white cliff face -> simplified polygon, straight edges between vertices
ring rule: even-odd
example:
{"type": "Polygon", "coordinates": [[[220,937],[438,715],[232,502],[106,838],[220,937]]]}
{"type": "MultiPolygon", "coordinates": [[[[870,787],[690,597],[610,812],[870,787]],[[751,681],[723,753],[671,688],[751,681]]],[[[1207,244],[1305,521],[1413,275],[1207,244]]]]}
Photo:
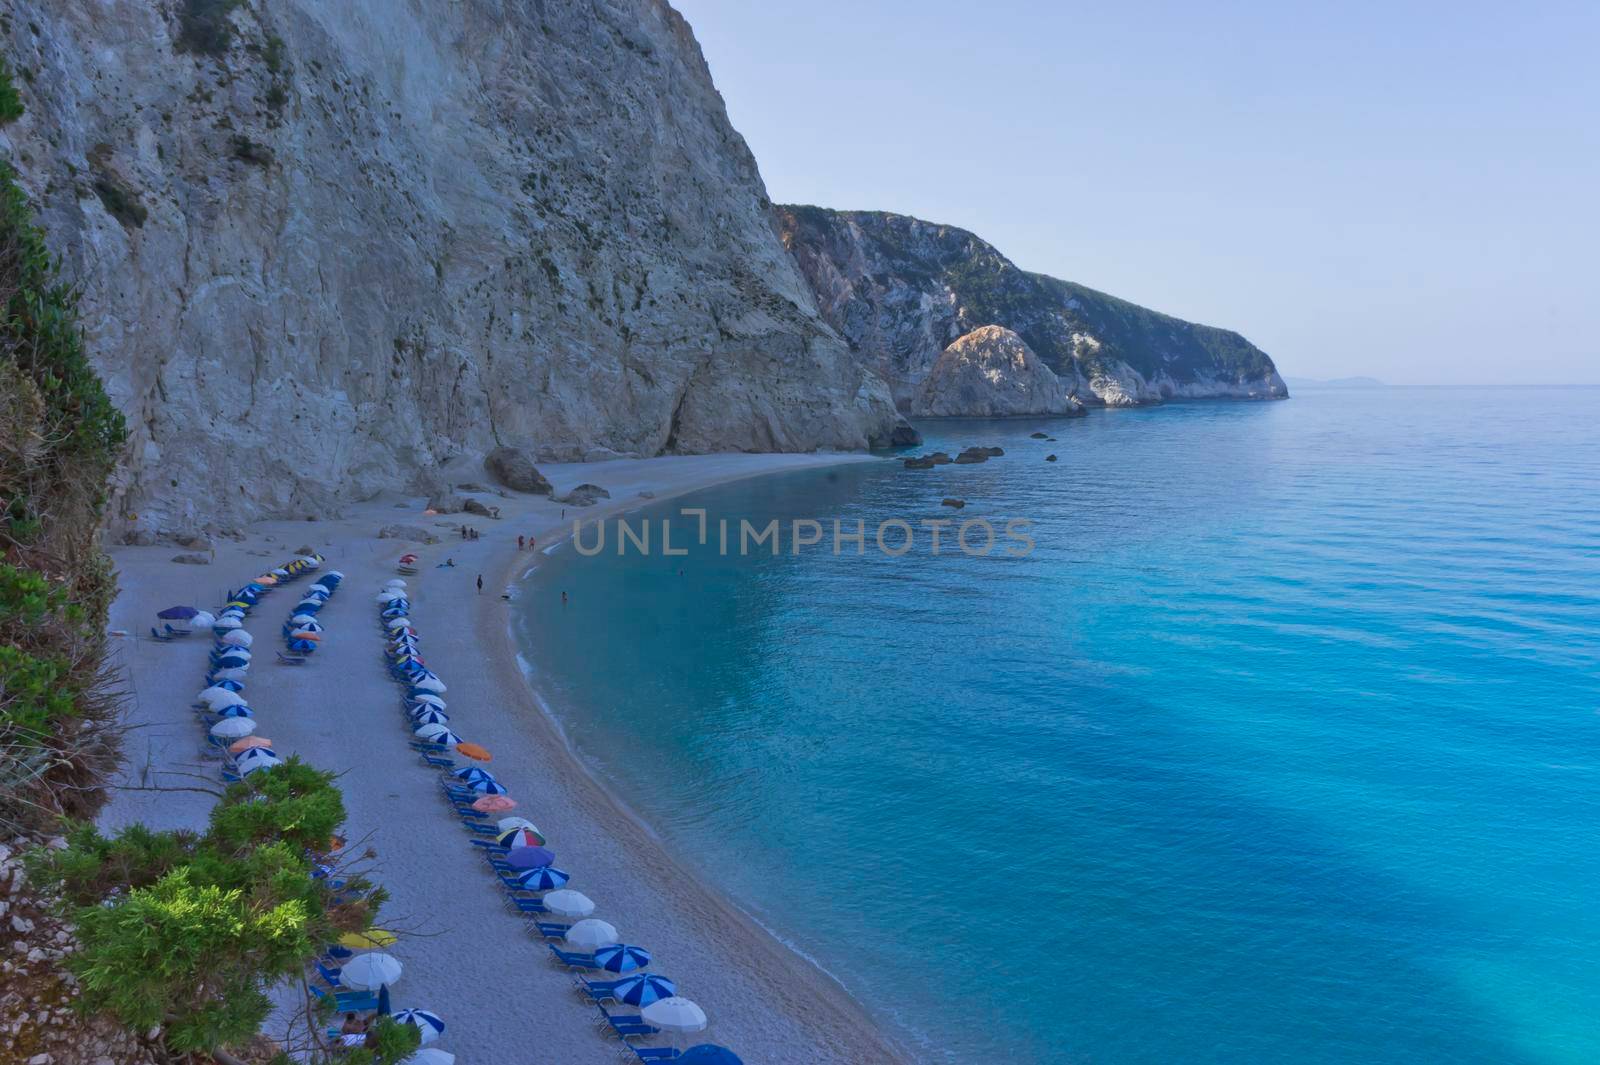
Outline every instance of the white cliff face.
{"type": "Polygon", "coordinates": [[[1026,415],[1058,415],[1083,413],[1082,405],[1069,395],[1065,385],[1014,332],[999,326],[985,326],[965,334],[946,348],[929,372],[914,405],[914,414],[932,416],[1004,417],[1026,415]]]}
{"type": "Polygon", "coordinates": [[[1179,320],[1068,282],[1020,270],[997,250],[968,231],[884,212],[835,211],[816,207],[784,206],[779,209],[784,241],[812,287],[823,315],[845,339],[861,361],[888,381],[900,408],[917,412],[925,384],[947,345],[982,325],[998,324],[1015,331],[1072,395],[1091,405],[1126,406],[1183,398],[1285,398],[1288,393],[1270,358],[1236,333],[1179,320]]]}
{"type": "Polygon", "coordinates": [[[634,0],[250,0],[225,17],[220,54],[180,50],[181,7],[158,0],[0,0],[9,28],[1,40],[29,109],[4,138],[54,247],[81,288],[90,349],[133,433],[120,507],[153,528],[319,511],[420,479],[435,465],[509,443],[555,459],[679,451],[859,448],[886,436],[897,420],[885,383],[861,367],[818,314],[809,288],[782,247],[756,165],[728,119],[686,22],[664,2],[634,0]]]}

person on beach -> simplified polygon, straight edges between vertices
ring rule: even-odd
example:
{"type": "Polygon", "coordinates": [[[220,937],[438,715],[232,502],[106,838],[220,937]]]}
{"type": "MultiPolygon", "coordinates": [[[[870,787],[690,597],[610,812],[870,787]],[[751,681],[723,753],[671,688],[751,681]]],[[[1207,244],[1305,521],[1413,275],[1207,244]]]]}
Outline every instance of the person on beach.
{"type": "Polygon", "coordinates": [[[481,594],[483,587],[483,582],[482,575],[478,573],[476,580],[477,592],[481,594]]]}
{"type": "Polygon", "coordinates": [[[524,550],[525,546],[525,537],[522,535],[518,535],[518,547],[519,551],[524,550]]]}
{"type": "Polygon", "coordinates": [[[365,1032],[367,1026],[355,1013],[351,1012],[346,1014],[340,1031],[342,1035],[361,1034],[365,1032]]]}

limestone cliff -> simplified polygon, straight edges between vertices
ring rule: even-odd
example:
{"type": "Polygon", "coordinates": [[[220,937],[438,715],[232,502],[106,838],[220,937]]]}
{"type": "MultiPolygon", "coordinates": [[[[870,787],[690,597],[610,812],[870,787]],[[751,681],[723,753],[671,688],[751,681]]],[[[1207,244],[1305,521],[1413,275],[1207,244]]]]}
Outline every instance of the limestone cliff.
{"type": "Polygon", "coordinates": [[[1037,356],[1015,332],[1000,326],[983,326],[958,338],[944,350],[929,372],[912,408],[920,415],[994,417],[1083,414],[1082,404],[1068,393],[1061,380],[1037,356]]]}
{"type": "Polygon", "coordinates": [[[118,506],[153,528],[319,511],[416,479],[437,464],[507,443],[566,458],[622,453],[857,448],[887,438],[897,419],[885,383],[862,367],[818,314],[810,290],[781,245],[755,161],[729,121],[687,23],[660,0],[156,0],[0,0],[0,41],[29,109],[0,145],[15,162],[69,275],[81,285],[90,350],[133,434],[118,506]]]}
{"type": "Polygon", "coordinates": [[[1021,270],[990,245],[967,231],[890,213],[837,211],[807,206],[779,207],[784,241],[810,283],[823,314],[864,362],[886,377],[902,410],[915,410],[924,381],[947,344],[978,327],[997,323],[1015,332],[1083,403],[1123,406],[1181,398],[1284,398],[1288,393],[1270,358],[1235,332],[1182,321],[1072,283],[1021,270]]]}

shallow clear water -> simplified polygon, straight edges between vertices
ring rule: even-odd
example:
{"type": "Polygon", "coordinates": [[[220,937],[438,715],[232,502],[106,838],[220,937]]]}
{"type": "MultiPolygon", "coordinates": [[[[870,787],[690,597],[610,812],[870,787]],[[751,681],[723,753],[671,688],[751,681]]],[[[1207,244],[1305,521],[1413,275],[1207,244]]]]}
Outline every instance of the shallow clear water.
{"type": "MultiPolygon", "coordinates": [[[[1600,389],[1307,391],[1287,403],[1190,405],[1095,414],[1073,422],[928,423],[929,446],[1001,443],[1009,453],[984,465],[911,473],[889,463],[786,474],[712,490],[642,512],[656,519],[702,505],[713,520],[941,518],[941,496],[966,498],[964,517],[1032,517],[1037,550],[1023,559],[928,553],[925,538],[904,558],[828,552],[724,558],[698,546],[685,558],[616,553],[586,559],[563,547],[526,586],[516,625],[544,688],[576,744],[665,837],[772,928],[824,965],[931,1062],[1596,1062],[1600,1050],[1600,389]]],[[[695,518],[674,517],[674,546],[694,540],[695,518]]]]}

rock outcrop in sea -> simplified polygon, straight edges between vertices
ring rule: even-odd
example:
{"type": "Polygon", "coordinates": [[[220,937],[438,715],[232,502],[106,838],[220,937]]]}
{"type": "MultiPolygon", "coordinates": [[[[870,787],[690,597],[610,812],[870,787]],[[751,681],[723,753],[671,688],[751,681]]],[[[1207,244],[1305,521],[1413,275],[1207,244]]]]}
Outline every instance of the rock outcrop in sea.
{"type": "Polygon", "coordinates": [[[70,276],[81,286],[89,348],[133,434],[115,510],[155,530],[328,511],[386,488],[430,485],[430,472],[452,460],[476,462],[497,445],[525,448],[538,460],[729,450],[853,449],[890,441],[900,421],[885,383],[853,356],[818,313],[809,287],[781,245],[757,165],[727,116],[687,22],[661,0],[411,0],[281,0],[277,3],[9,0],[3,45],[28,109],[2,139],[70,276]]]}
{"type": "Polygon", "coordinates": [[[1256,399],[1286,398],[1287,390],[1270,357],[1235,332],[1186,322],[1067,281],[1021,270],[992,246],[966,230],[884,212],[840,211],[808,206],[780,206],[783,241],[805,275],[823,315],[846,340],[857,357],[888,380],[898,406],[916,412],[926,380],[950,343],[980,327],[998,325],[1014,332],[1062,382],[1068,394],[1090,405],[1127,406],[1177,399],[1223,398],[1256,399]]]}
{"type": "Polygon", "coordinates": [[[920,415],[998,417],[1026,415],[1058,415],[1083,414],[1083,405],[1069,393],[1062,381],[1047,367],[1015,332],[1000,326],[982,326],[953,341],[934,363],[913,403],[913,413],[920,415]]]}

